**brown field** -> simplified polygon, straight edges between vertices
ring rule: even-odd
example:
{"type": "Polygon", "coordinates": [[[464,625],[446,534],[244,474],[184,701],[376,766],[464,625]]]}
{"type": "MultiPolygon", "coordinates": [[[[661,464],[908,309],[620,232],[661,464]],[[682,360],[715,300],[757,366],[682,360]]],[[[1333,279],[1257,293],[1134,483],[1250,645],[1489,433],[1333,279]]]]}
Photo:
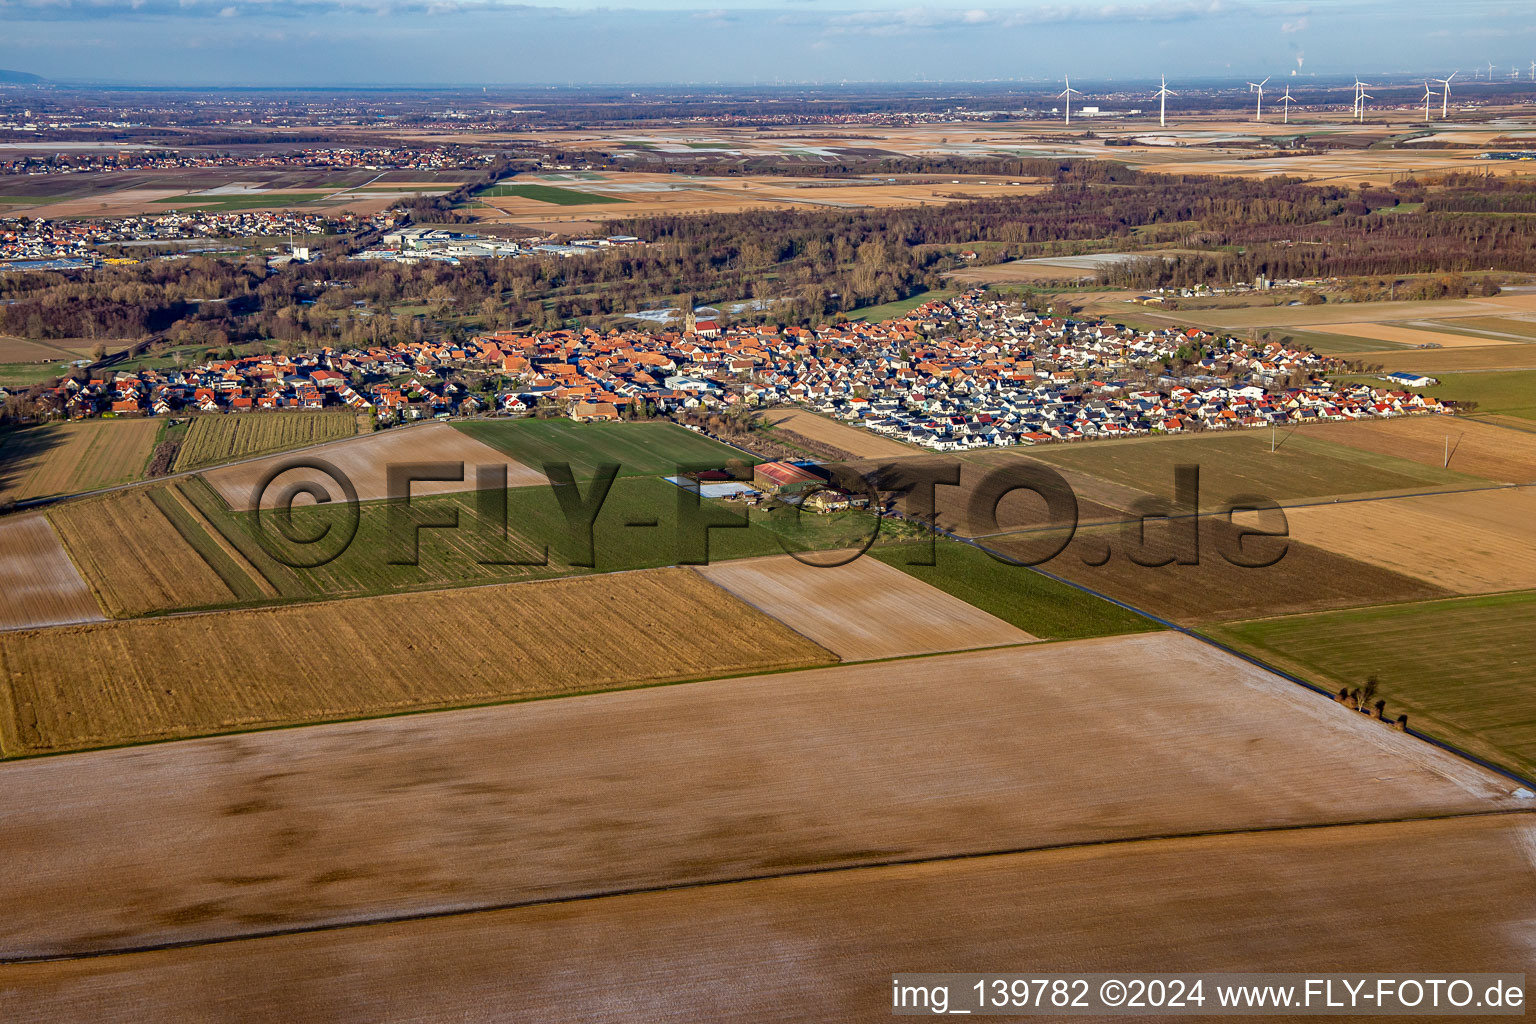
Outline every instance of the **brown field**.
{"type": "MultiPolygon", "coordinates": [[[[205,472],[205,478],[235,510],[254,508],[255,490],[267,473],[295,458],[318,458],[329,462],[351,479],[361,501],[382,499],[388,496],[387,474],[389,465],[410,462],[464,462],[464,481],[415,482],[410,490],[414,496],[474,490],[478,465],[506,464],[509,488],[545,484],[544,475],[513,460],[444,423],[431,423],[407,428],[395,428],[370,435],[319,446],[297,454],[284,454],[205,472]]],[[[281,474],[265,492],[264,507],[274,507],[285,488],[292,483],[313,482],[325,488],[333,500],[343,500],[344,492],[321,471],[297,469],[281,474]]]]}
{"type": "Polygon", "coordinates": [[[10,633],[0,654],[0,683],[7,687],[0,711],[0,751],[7,755],[78,749],[286,724],[536,697],[682,679],[826,663],[832,655],[683,568],[534,583],[502,585],[422,595],[403,595],[10,633]]]}
{"type": "Polygon", "coordinates": [[[918,449],[859,427],[853,426],[804,410],[775,409],[765,414],[765,420],[771,426],[787,430],[824,444],[830,445],[858,458],[872,458],[909,456],[920,453],[918,449]]]}
{"type": "MultiPolygon", "coordinates": [[[[1187,636],[1161,633],[847,666],[39,759],[9,764],[0,798],[0,840],[7,851],[0,956],[58,955],[544,899],[908,859],[1239,830],[1431,816],[1517,806],[1510,783],[1187,636]]],[[[622,643],[636,672],[660,665],[674,672],[685,636],[694,647],[720,623],[706,598],[687,606],[668,597],[665,618],[701,617],[692,629],[650,641],[643,630],[661,618],[642,611],[622,643]]],[[[655,575],[649,599],[677,590],[677,571],[655,575]]],[[[591,629],[567,639],[572,648],[602,636],[591,629]]]]}
{"type": "MultiPolygon", "coordinates": [[[[1039,568],[1182,625],[1446,596],[1450,593],[1437,585],[1291,539],[1278,563],[1264,568],[1249,568],[1229,562],[1220,552],[1234,548],[1237,528],[1223,517],[1200,518],[1198,565],[1143,566],[1131,561],[1125,526],[1081,527],[1065,550],[1039,568]]],[[[986,539],[988,549],[1033,562],[1054,547],[1059,537],[1037,533],[1016,533],[986,539]]],[[[1187,548],[1167,523],[1152,523],[1148,528],[1144,561],[1175,555],[1187,548]]],[[[1247,540],[1243,550],[1255,553],[1271,552],[1278,541],[1247,540]]]]}
{"type": "Polygon", "coordinates": [[[1483,593],[1536,587],[1536,489],[1519,488],[1287,509],[1292,536],[1306,543],[1436,584],[1458,593],[1483,593]]]}
{"type": "Polygon", "coordinates": [[[133,488],[90,500],[63,504],[47,513],[107,614],[118,619],[159,611],[232,603],[237,596],[204,559],[184,539],[173,524],[151,500],[147,488],[133,488]]]}
{"type": "Polygon", "coordinates": [[[1536,483],[1536,434],[1459,417],[1419,416],[1381,420],[1323,424],[1300,428],[1299,434],[1373,452],[1390,455],[1440,469],[1445,462],[1448,441],[1453,450],[1449,468],[1502,483],[1536,483]]]}
{"type": "Polygon", "coordinates": [[[81,1020],[114,1024],[159,1020],[322,1020],[338,1022],[592,1022],[596,1024],[683,1024],[694,1021],[788,1024],[811,1020],[884,1024],[892,1019],[890,974],[904,970],[971,972],[980,964],[1026,964],[1038,971],[1280,971],[1319,974],[1339,968],[1386,973],[1440,972],[1448,962],[1529,975],[1535,970],[1527,908],[1536,891],[1528,816],[1502,815],[1063,849],[704,887],[79,961],[0,967],[0,1014],[20,1024],[81,1020]],[[1374,881],[1349,885],[1364,871],[1374,881]]]}
{"type": "Polygon", "coordinates": [[[67,347],[64,343],[0,336],[0,363],[41,362],[66,361],[81,358],[89,352],[94,342],[84,342],[84,347],[67,347]]]}
{"type": "Polygon", "coordinates": [[[142,476],[160,429],[157,422],[149,419],[99,420],[28,427],[0,433],[0,503],[50,495],[78,493],[137,480],[142,476]]]}
{"type": "Polygon", "coordinates": [[[1250,328],[1329,325],[1340,330],[1348,327],[1435,318],[1473,317],[1506,314],[1512,310],[1527,311],[1536,310],[1536,296],[1520,295],[1503,295],[1486,298],[1326,304],[1311,306],[1276,306],[1270,305],[1202,310],[1179,310],[1176,315],[1194,325],[1231,330],[1250,328]]]}
{"type": "Polygon", "coordinates": [[[0,631],[72,623],[99,621],[104,618],[100,608],[45,517],[40,514],[0,518],[0,631]]]}
{"type": "Polygon", "coordinates": [[[518,196],[478,196],[475,216],[486,221],[526,224],[553,223],[692,212],[736,212],[752,209],[799,209],[887,207],[897,208],[947,203],[970,198],[1025,195],[1042,191],[1046,186],[1026,180],[1003,180],[981,176],[925,176],[925,181],[862,179],[852,182],[829,179],[799,179],[778,175],[711,177],[640,171],[603,171],[601,180],[552,180],[538,173],[501,180],[500,184],[546,185],[625,200],[622,204],[601,203],[561,205],[518,196]]]}
{"type": "Polygon", "coordinates": [[[1373,366],[1379,366],[1386,371],[1404,371],[1429,373],[1489,369],[1536,369],[1536,345],[1512,345],[1422,350],[1395,350],[1349,353],[1348,358],[1373,366]]]}
{"type": "Polygon", "coordinates": [[[1359,338],[1399,343],[1414,346],[1434,344],[1446,349],[1488,347],[1515,343],[1507,340],[1475,337],[1389,323],[1366,323],[1315,324],[1310,326],[1310,330],[1359,338]]]}
{"type": "MultiPolygon", "coordinates": [[[[794,629],[849,662],[1033,642],[1036,637],[871,557],[856,557],[852,562],[832,568],[806,565],[792,556],[784,555],[712,564],[696,568],[707,579],[794,629]]],[[[830,562],[838,557],[852,557],[854,552],[830,552],[812,556],[830,562]]]]}

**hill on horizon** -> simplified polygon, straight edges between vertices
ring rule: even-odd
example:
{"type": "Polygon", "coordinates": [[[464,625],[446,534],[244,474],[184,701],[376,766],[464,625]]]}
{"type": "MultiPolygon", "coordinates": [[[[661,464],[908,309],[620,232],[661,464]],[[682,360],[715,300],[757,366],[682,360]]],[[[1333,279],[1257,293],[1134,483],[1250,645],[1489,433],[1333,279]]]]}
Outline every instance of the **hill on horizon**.
{"type": "Polygon", "coordinates": [[[38,84],[46,81],[43,77],[30,73],[6,69],[0,69],[0,84],[38,84]]]}

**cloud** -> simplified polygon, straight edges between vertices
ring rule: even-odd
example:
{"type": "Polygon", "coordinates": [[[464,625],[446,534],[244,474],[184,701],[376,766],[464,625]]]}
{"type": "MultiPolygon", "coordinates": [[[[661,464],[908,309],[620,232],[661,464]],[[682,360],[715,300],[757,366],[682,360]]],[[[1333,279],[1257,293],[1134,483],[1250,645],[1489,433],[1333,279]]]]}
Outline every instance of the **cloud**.
{"type": "Polygon", "coordinates": [[[1281,24],[1281,32],[1285,34],[1293,34],[1305,31],[1309,26],[1309,19],[1304,16],[1281,24]]]}

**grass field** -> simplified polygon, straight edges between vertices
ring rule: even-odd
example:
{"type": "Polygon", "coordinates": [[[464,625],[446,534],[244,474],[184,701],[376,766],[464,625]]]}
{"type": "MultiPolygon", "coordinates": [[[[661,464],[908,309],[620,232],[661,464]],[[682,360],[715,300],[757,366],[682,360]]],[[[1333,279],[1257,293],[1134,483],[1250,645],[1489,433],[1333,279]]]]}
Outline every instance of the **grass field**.
{"type": "Polygon", "coordinates": [[[175,467],[177,471],[195,469],[230,461],[354,436],[357,432],[357,414],[349,410],[271,412],[199,416],[194,419],[187,437],[180,448],[175,467]]]}
{"type": "Polygon", "coordinates": [[[943,289],[935,291],[923,290],[905,299],[882,304],[859,307],[849,311],[848,315],[850,319],[861,320],[872,323],[904,316],[926,302],[949,297],[957,293],[953,290],[943,289]]]}
{"type": "Polygon", "coordinates": [[[546,185],[532,184],[492,185],[475,193],[480,197],[517,197],[563,206],[625,203],[625,199],[602,193],[586,192],[546,185]]]}
{"type": "Polygon", "coordinates": [[[1425,389],[1425,392],[1443,400],[1477,403],[1476,415],[1510,416],[1525,420],[1536,421],[1536,370],[1512,370],[1469,373],[1437,373],[1438,385],[1425,389]]]}
{"type": "Polygon", "coordinates": [[[143,476],[162,424],[150,419],[121,419],[48,424],[0,431],[0,503],[50,495],[78,493],[135,481],[143,476]]]}
{"type": "Polygon", "coordinates": [[[332,193],[320,192],[269,192],[256,194],[231,194],[210,196],[190,194],[152,200],[159,205],[170,206],[180,210],[198,210],[206,212],[228,212],[255,209],[272,209],[312,203],[325,198],[332,193]]]}
{"type": "Polygon", "coordinates": [[[700,677],[824,664],[835,660],[828,652],[685,569],[437,593],[429,599],[407,596],[153,619],[12,633],[0,650],[0,680],[7,698],[0,710],[0,747],[7,756],[97,747],[269,726],[531,698],[700,677]]]}
{"type": "Polygon", "coordinates": [[[1387,455],[1333,444],[1310,435],[1277,436],[1278,449],[1272,453],[1270,431],[1237,431],[1113,442],[1041,447],[1031,450],[1030,457],[1064,469],[1072,469],[1158,495],[1173,495],[1175,467],[1181,464],[1199,465],[1202,507],[1211,509],[1242,495],[1260,495],[1278,502],[1342,495],[1479,485],[1483,480],[1387,455]]]}
{"type": "Polygon", "coordinates": [[[116,619],[152,612],[228,604],[236,601],[236,594],[198,549],[209,550],[204,542],[191,543],[178,527],[185,527],[168,517],[156,499],[161,489],[134,488],[91,499],[67,503],[51,510],[47,515],[106,612],[116,619]]]}
{"type": "Polygon", "coordinates": [[[1374,673],[1390,714],[1408,712],[1411,725],[1530,776],[1536,773],[1536,594],[1530,592],[1231,623],[1209,630],[1214,636],[1331,689],[1360,686],[1374,673]]]}
{"type": "Polygon", "coordinates": [[[454,424],[459,431],[540,472],[545,462],[568,462],[577,480],[590,478],[599,464],[619,463],[621,476],[651,476],[676,474],[679,465],[705,463],[714,468],[723,468],[734,459],[750,465],[757,461],[752,456],[670,422],[580,423],[562,418],[470,421],[454,424]]]}
{"type": "Polygon", "coordinates": [[[48,381],[61,376],[69,370],[68,362],[41,363],[31,362],[21,363],[0,363],[0,388],[17,389],[48,381]]]}
{"type": "Polygon", "coordinates": [[[997,617],[1043,639],[1071,639],[1147,631],[1162,628],[1141,616],[1025,568],[997,560],[974,546],[939,540],[934,546],[934,565],[910,564],[928,558],[926,544],[874,548],[870,555],[997,617]]]}

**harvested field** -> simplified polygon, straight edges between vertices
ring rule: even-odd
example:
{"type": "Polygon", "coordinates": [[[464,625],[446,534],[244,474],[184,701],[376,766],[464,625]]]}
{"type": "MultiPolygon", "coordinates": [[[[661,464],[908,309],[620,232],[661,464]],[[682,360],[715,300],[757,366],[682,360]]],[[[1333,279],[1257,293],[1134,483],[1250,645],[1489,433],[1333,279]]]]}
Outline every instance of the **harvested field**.
{"type": "MultiPolygon", "coordinates": [[[[1241,546],[1249,562],[1272,558],[1284,543],[1283,553],[1273,565],[1252,568],[1231,562],[1222,552],[1237,552],[1239,528],[1222,516],[1198,519],[1198,564],[1140,565],[1130,559],[1132,550],[1144,561],[1195,555],[1185,538],[1193,520],[1149,523],[1144,548],[1136,546],[1135,525],[1080,528],[1062,553],[1038,566],[1044,570],[1156,615],[1184,624],[1446,596],[1448,590],[1417,578],[1346,557],[1296,540],[1247,539],[1241,546]]],[[[1024,561],[1036,561],[1059,544],[1060,536],[1033,531],[986,538],[987,548],[1024,561]]]]}
{"type": "Polygon", "coordinates": [[[1389,715],[1408,713],[1413,727],[1530,777],[1536,774],[1536,714],[1532,711],[1536,688],[1536,594],[1527,592],[1232,623],[1209,630],[1217,637],[1327,688],[1358,687],[1374,674],[1389,715]]]}
{"type": "Polygon", "coordinates": [[[1418,350],[1396,349],[1389,351],[1350,352],[1349,357],[1371,366],[1379,366],[1386,371],[1402,371],[1434,374],[1459,370],[1526,369],[1536,368],[1536,345],[1508,345],[1504,346],[1418,350]]]}
{"type": "MultiPolygon", "coordinates": [[[[847,564],[830,567],[809,566],[790,555],[712,564],[696,569],[707,579],[835,653],[848,662],[1033,642],[1034,636],[874,558],[857,557],[847,564]]],[[[825,565],[853,556],[853,552],[830,552],[814,556],[825,565]]]]}
{"type": "Polygon", "coordinates": [[[1332,325],[1336,327],[1440,318],[1506,315],[1512,310],[1526,311],[1536,309],[1536,296],[1513,295],[1485,298],[1347,303],[1328,303],[1310,306],[1261,306],[1200,310],[1179,310],[1178,315],[1193,324],[1229,330],[1271,327],[1332,325]]]}
{"type": "Polygon", "coordinates": [[[1442,348],[1462,348],[1483,347],[1515,343],[1507,340],[1491,338],[1480,338],[1389,323],[1366,323],[1317,324],[1310,326],[1309,330],[1360,338],[1399,343],[1411,346],[1436,345],[1442,348]]]}
{"type": "Polygon", "coordinates": [[[268,412],[201,416],[195,419],[179,451],[175,469],[183,471],[268,453],[296,448],[352,437],[357,434],[357,415],[348,409],[314,412],[268,412]]]}
{"type": "Polygon", "coordinates": [[[764,415],[769,426],[791,432],[844,451],[857,458],[903,457],[917,454],[919,450],[865,429],[848,425],[804,410],[773,409],[764,415]]]}
{"type": "MultiPolygon", "coordinates": [[[[323,446],[296,456],[277,456],[210,471],[203,475],[236,511],[254,508],[255,490],[269,473],[295,458],[319,458],[332,464],[351,480],[361,501],[376,500],[388,497],[387,474],[389,465],[416,462],[464,463],[463,481],[423,481],[412,484],[411,493],[417,496],[473,490],[476,486],[476,466],[506,465],[509,488],[545,484],[544,475],[440,422],[414,427],[398,428],[323,446]]],[[[345,499],[342,489],[322,471],[295,468],[276,477],[263,496],[264,507],[276,507],[280,494],[290,486],[306,481],[324,488],[334,502],[345,499]]]]}
{"type": "MultiPolygon", "coordinates": [[[[64,954],[502,903],[916,858],[1201,832],[1412,817],[1514,806],[1508,782],[1189,637],[1162,633],[821,669],[110,751],[8,764],[0,801],[0,839],[10,854],[0,888],[9,911],[0,922],[0,954],[64,954]]],[[[644,641],[645,613],[627,642],[639,667],[658,655],[675,661],[679,645],[644,641]]],[[[709,636],[709,618],[683,636],[709,636]]]]}
{"type": "Polygon", "coordinates": [[[681,890],[99,959],[0,968],[0,1014],[26,1024],[88,1019],[107,1024],[238,1016],[252,1020],[320,1020],[374,1024],[449,1019],[463,1023],[576,1020],[601,1024],[672,1024],[700,1020],[754,1024],[819,1020],[884,1024],[892,1019],[890,977],[893,970],[970,971],[978,964],[1030,964],[1042,969],[1136,973],[1155,963],[1160,970],[1331,972],[1346,959],[1356,971],[1436,973],[1451,962],[1532,973],[1527,906],[1533,886],[1530,826],[1522,815],[1501,816],[1238,835],[1036,852],[681,890]],[[1366,865],[1392,886],[1338,884],[1366,865]]]}
{"type": "Polygon", "coordinates": [[[77,359],[88,353],[94,342],[83,341],[84,347],[69,347],[69,342],[57,342],[0,336],[0,363],[43,362],[53,362],[77,359]]]}
{"type": "Polygon", "coordinates": [[[0,717],[0,748],[7,755],[87,748],[252,728],[598,690],[626,685],[817,664],[833,660],[827,652],[683,568],[436,593],[429,598],[405,595],[12,633],[0,653],[0,680],[8,689],[0,717]]]}
{"type": "Polygon", "coordinates": [[[1313,506],[1286,510],[1292,536],[1303,542],[1436,584],[1456,593],[1484,593],[1536,587],[1536,487],[1313,506]]]}
{"type": "Polygon", "coordinates": [[[1460,417],[1419,416],[1302,427],[1298,436],[1311,436],[1333,443],[1407,459],[1438,469],[1444,464],[1448,447],[1453,449],[1449,465],[1457,471],[1504,483],[1536,482],[1536,435],[1460,417]]]}
{"type": "Polygon", "coordinates": [[[0,518],[0,631],[72,623],[99,621],[105,618],[90,590],[72,563],[47,519],[40,514],[0,518]]]}
{"type": "Polygon", "coordinates": [[[99,420],[26,427],[0,432],[0,503],[50,495],[78,493],[135,481],[143,476],[161,424],[149,419],[99,420]]]}
{"type": "Polygon", "coordinates": [[[1199,466],[1201,508],[1214,511],[1242,495],[1260,495],[1280,503],[1301,499],[1480,486],[1486,482],[1475,477],[1374,452],[1329,443],[1315,434],[1290,436],[1281,444],[1266,431],[1221,431],[1174,437],[1147,437],[1114,442],[1036,447],[1029,456],[1064,470],[1073,470],[1156,495],[1173,496],[1176,466],[1190,463],[1199,466]]]}
{"type": "Polygon", "coordinates": [[[65,504],[47,514],[105,610],[113,618],[126,618],[151,612],[231,603],[237,595],[161,510],[147,489],[128,489],[99,498],[65,504]]]}

